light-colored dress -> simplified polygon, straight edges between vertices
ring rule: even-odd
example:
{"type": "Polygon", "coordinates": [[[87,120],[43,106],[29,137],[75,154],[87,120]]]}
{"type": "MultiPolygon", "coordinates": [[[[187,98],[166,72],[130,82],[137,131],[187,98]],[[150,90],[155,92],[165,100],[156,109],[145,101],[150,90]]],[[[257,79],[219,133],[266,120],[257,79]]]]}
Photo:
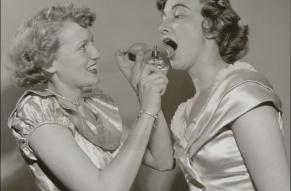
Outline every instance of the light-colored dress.
{"type": "Polygon", "coordinates": [[[191,107],[195,102],[196,96],[179,105],[171,123],[171,128],[174,138],[174,154],[177,162],[184,174],[191,191],[197,190],[218,191],[252,191],[256,190],[250,175],[237,144],[229,124],[245,113],[257,106],[263,103],[272,103],[278,112],[278,120],[282,131],[281,106],[279,98],[277,97],[268,81],[249,64],[242,62],[237,62],[219,71],[216,81],[211,90],[210,96],[196,118],[189,123],[185,123],[190,113],[191,107]]]}
{"type": "Polygon", "coordinates": [[[41,191],[63,191],[67,190],[46,168],[37,157],[28,143],[28,138],[34,130],[45,124],[56,124],[62,127],[59,128],[68,128],[72,133],[76,142],[91,160],[97,168],[101,170],[106,167],[119,151],[122,144],[121,140],[122,130],[122,124],[118,109],[112,99],[100,90],[96,89],[88,94],[84,93],[84,103],[95,115],[98,122],[97,124],[93,124],[89,121],[83,118],[84,126],[88,131],[94,135],[95,140],[94,145],[90,139],[79,132],[73,122],[73,120],[70,116],[70,112],[77,112],[73,104],[51,92],[47,91],[26,91],[23,96],[19,99],[15,109],[12,113],[8,121],[8,125],[11,129],[17,141],[20,150],[26,162],[32,173],[38,188],[41,191]]]}

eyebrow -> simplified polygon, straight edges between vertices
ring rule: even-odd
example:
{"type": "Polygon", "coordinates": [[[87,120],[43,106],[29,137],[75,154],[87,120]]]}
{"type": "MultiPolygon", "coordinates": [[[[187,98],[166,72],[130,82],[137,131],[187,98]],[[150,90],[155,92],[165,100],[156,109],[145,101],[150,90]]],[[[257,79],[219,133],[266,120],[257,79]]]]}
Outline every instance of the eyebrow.
{"type": "Polygon", "coordinates": [[[90,41],[86,39],[84,40],[82,40],[77,43],[77,46],[78,48],[84,45],[85,44],[86,44],[90,41]]]}
{"type": "Polygon", "coordinates": [[[173,5],[171,9],[173,10],[174,9],[177,7],[183,7],[187,9],[189,9],[189,7],[184,4],[179,3],[174,5],[173,5]]]}

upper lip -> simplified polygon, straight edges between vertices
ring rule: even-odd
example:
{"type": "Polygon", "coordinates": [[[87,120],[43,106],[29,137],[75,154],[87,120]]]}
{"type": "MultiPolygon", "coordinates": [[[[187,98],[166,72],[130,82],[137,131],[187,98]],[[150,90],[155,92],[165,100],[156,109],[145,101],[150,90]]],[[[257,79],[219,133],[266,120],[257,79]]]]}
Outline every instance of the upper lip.
{"type": "Polygon", "coordinates": [[[89,70],[97,69],[97,63],[95,62],[91,64],[87,67],[89,70]]]}

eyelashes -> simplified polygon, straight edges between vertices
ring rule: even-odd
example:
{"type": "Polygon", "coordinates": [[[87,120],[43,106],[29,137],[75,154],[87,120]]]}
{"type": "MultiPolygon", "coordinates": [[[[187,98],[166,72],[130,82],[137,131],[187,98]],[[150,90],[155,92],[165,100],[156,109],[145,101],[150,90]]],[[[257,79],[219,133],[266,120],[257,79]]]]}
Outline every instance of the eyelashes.
{"type": "Polygon", "coordinates": [[[85,50],[87,46],[87,44],[85,44],[81,45],[82,46],[78,49],[82,50],[85,50]]]}
{"type": "Polygon", "coordinates": [[[81,50],[86,50],[88,43],[88,41],[84,41],[86,42],[82,44],[79,48],[81,50]]]}
{"type": "Polygon", "coordinates": [[[93,43],[94,45],[94,40],[93,35],[90,35],[89,37],[81,41],[79,47],[78,45],[77,50],[82,50],[83,51],[87,49],[89,45],[93,45],[94,47],[93,43]]]}
{"type": "Polygon", "coordinates": [[[173,16],[175,17],[173,18],[180,19],[186,17],[186,15],[182,14],[178,14],[173,16]]]}
{"type": "Polygon", "coordinates": [[[176,18],[183,18],[187,16],[187,12],[186,14],[185,11],[175,11],[173,15],[175,19],[176,18]]]}

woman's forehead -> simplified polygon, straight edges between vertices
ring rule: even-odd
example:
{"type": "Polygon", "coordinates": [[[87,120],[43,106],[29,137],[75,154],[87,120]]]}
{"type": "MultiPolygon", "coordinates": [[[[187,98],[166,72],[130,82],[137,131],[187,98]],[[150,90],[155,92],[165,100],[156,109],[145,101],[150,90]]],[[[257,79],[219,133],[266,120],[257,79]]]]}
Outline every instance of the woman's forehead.
{"type": "Polygon", "coordinates": [[[166,4],[164,8],[164,11],[167,12],[172,10],[176,8],[177,7],[188,7],[190,9],[194,10],[198,8],[200,8],[200,1],[198,0],[167,0],[166,4]]]}
{"type": "Polygon", "coordinates": [[[183,5],[188,7],[192,9],[193,8],[199,7],[200,3],[200,0],[167,0],[167,2],[166,2],[164,10],[168,9],[169,10],[173,9],[173,7],[176,7],[180,5],[182,6],[183,5]]]}
{"type": "Polygon", "coordinates": [[[81,27],[79,24],[69,21],[70,22],[65,22],[64,25],[63,25],[58,37],[61,44],[68,43],[77,43],[80,41],[86,40],[91,38],[91,32],[86,28],[81,27]]]}

